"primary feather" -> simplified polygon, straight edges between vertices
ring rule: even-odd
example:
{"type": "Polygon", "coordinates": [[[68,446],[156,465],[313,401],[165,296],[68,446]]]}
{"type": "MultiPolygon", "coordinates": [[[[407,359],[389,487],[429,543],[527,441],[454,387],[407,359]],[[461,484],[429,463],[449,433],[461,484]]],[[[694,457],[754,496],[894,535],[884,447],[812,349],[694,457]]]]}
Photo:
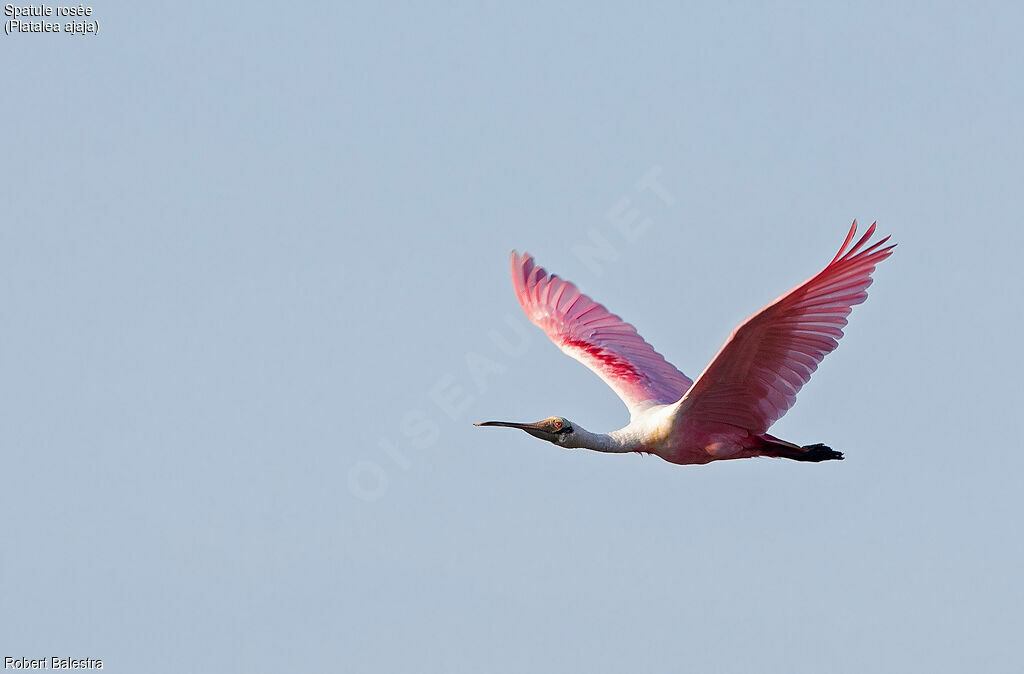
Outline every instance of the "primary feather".
{"type": "Polygon", "coordinates": [[[846,240],[832,261],[819,273],[769,304],[736,329],[681,402],[681,412],[707,421],[733,425],[754,433],[763,433],[795,403],[796,395],[826,355],[836,348],[853,306],[863,302],[876,265],[890,255],[894,245],[883,248],[888,236],[859,252],[875,231],[874,223],[852,249],[846,250],[856,233],[855,220],[846,240]]]}
{"type": "Polygon", "coordinates": [[[635,328],[584,294],[573,284],[547,272],[535,264],[531,255],[513,252],[511,258],[511,274],[516,295],[527,317],[536,325],[565,353],[588,367],[612,388],[633,415],[653,405],[676,402],[693,382],[671,364],[638,334],[635,328]]]}

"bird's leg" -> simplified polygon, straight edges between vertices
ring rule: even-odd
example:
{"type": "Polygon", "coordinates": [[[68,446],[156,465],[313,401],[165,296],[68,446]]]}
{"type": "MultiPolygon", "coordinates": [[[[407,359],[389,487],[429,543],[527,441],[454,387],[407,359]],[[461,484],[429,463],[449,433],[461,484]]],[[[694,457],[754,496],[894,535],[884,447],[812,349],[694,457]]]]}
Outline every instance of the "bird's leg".
{"type": "Polygon", "coordinates": [[[844,458],[843,454],[822,443],[818,443],[801,447],[795,444],[766,435],[761,437],[764,443],[760,448],[761,455],[775,457],[786,458],[798,461],[811,462],[819,462],[829,460],[840,460],[844,458]]]}
{"type": "Polygon", "coordinates": [[[800,461],[817,462],[828,460],[843,460],[844,456],[842,452],[837,451],[822,443],[815,444],[801,447],[802,453],[792,456],[785,457],[800,461]]]}

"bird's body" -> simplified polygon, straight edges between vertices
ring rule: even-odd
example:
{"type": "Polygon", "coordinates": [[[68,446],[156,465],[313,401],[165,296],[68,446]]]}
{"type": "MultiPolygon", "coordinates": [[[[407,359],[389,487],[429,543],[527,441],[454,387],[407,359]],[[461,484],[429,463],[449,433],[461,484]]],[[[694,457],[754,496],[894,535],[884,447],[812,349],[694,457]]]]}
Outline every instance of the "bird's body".
{"type": "Polygon", "coordinates": [[[524,312],[557,346],[600,376],[630,408],[630,424],[608,434],[593,433],[561,417],[551,417],[535,424],[487,421],[477,425],[515,427],[566,448],[584,448],[613,453],[639,452],[653,454],[676,464],[704,464],[715,460],[768,456],[815,462],[844,457],[824,444],[801,446],[768,435],[767,429],[793,405],[796,394],[825,355],[836,348],[851,307],[864,301],[875,265],[890,255],[894,246],[883,247],[888,237],[865,248],[874,231],[875,225],[851,248],[856,229],[855,221],[840,251],[820,273],[772,302],[737,328],[702,374],[694,382],[669,363],[638,335],[635,328],[579,292],[575,286],[534,265],[532,257],[513,252],[511,263],[513,285],[524,312]]]}

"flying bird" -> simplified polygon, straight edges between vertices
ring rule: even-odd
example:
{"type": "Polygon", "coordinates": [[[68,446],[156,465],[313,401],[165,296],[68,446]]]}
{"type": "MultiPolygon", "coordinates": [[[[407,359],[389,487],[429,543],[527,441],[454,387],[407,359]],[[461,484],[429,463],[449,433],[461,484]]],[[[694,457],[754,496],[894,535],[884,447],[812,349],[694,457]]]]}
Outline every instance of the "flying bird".
{"type": "Polygon", "coordinates": [[[593,433],[560,415],[534,423],[490,421],[474,425],[516,428],[565,448],[585,448],[609,453],[648,452],[675,464],[704,464],[718,460],[766,456],[813,462],[844,458],[842,453],[824,444],[799,445],[767,434],[768,429],[792,407],[798,392],[827,353],[835,350],[853,306],[864,302],[875,266],[890,255],[895,244],[884,246],[889,236],[867,246],[875,230],[875,224],[851,247],[858,227],[855,220],[839,252],[822,271],[773,301],[736,328],[715,357],[695,381],[680,372],[639,335],[633,326],[580,292],[575,285],[537,266],[530,254],[511,254],[511,274],[516,295],[526,315],[565,353],[591,369],[619,396],[630,412],[630,424],[609,433],[593,433]]]}

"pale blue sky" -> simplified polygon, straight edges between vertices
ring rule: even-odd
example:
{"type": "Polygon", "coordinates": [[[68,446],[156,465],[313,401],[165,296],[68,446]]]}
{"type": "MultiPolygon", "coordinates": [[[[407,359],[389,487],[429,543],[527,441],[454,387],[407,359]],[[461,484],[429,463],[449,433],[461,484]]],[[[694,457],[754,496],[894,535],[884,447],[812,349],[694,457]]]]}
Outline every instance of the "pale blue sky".
{"type": "Polygon", "coordinates": [[[337,3],[106,3],[93,5],[99,37],[3,35],[4,205],[0,243],[2,525],[0,533],[0,657],[102,657],[108,671],[585,672],[1020,672],[1024,598],[1021,311],[1022,11],[1011,3],[757,4],[421,4],[383,8],[337,3]],[[568,452],[518,433],[472,428],[474,420],[563,415],[599,432],[625,424],[626,409],[596,377],[558,351],[520,316],[507,273],[508,251],[525,249],[628,320],[681,370],[695,377],[739,321],[831,260],[853,218],[878,224],[901,245],[877,271],[868,302],[854,311],[847,334],[773,433],[802,443],[825,442],[847,453],[847,461],[813,465],[762,459],[681,468],[651,457],[568,452]],[[625,206],[650,224],[630,241],[608,218],[625,206]],[[616,260],[594,267],[578,247],[603,237],[616,260]],[[671,200],[635,188],[654,169],[671,200]]]}

